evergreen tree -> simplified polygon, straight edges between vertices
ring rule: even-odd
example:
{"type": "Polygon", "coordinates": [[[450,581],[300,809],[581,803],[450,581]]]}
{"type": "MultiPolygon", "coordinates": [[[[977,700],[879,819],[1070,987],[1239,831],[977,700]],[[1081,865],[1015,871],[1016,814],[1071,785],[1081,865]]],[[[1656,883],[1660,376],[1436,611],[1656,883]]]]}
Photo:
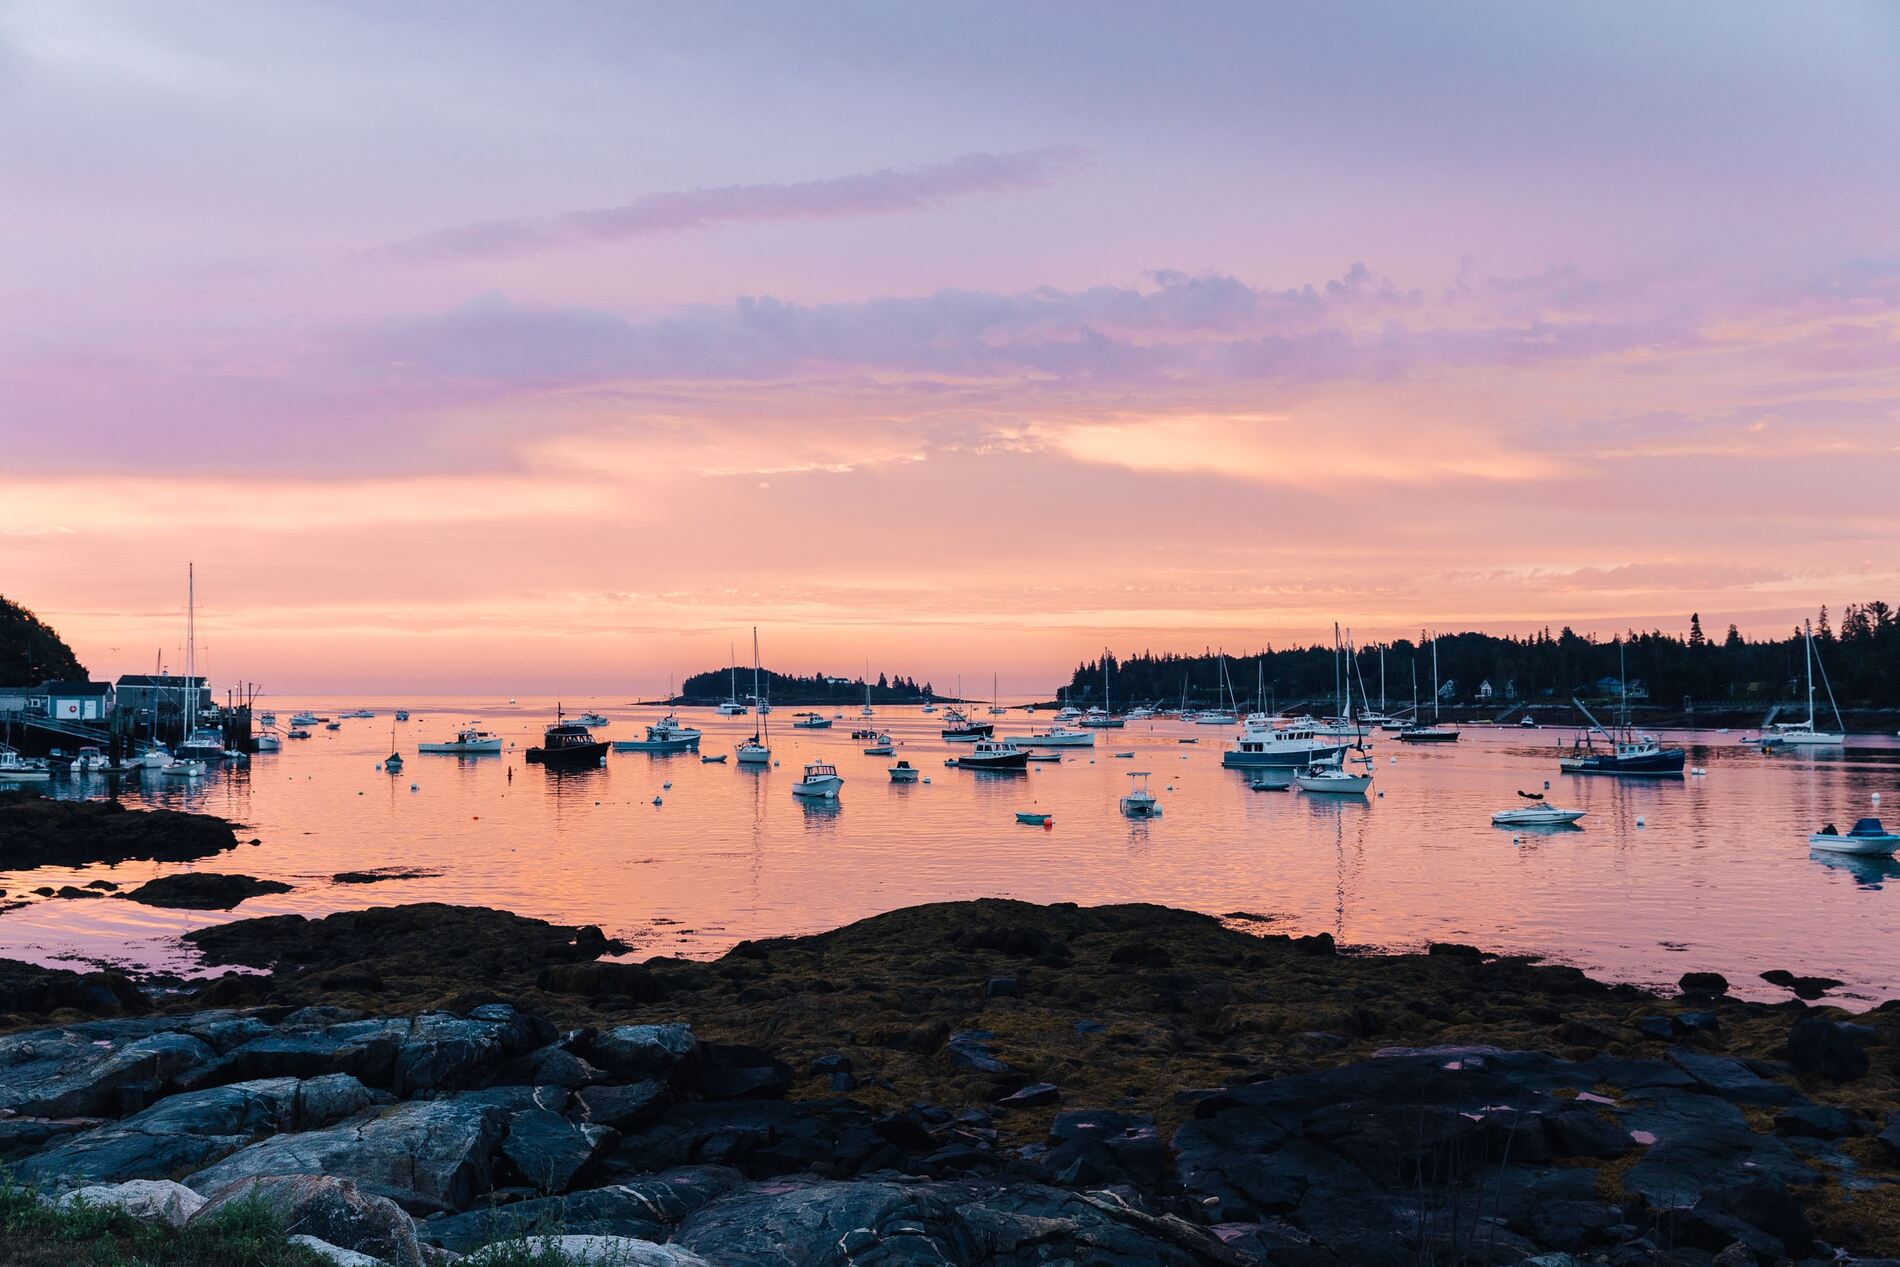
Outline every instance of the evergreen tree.
{"type": "Polygon", "coordinates": [[[36,686],[51,680],[87,680],[88,672],[56,632],[39,620],[31,611],[0,596],[0,686],[36,686]]]}

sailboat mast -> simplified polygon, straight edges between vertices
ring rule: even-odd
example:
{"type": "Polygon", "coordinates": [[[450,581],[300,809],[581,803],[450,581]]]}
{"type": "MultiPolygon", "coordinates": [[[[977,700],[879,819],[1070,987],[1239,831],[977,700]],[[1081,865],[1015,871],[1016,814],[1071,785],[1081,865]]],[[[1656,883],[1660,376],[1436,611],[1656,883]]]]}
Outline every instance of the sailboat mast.
{"type": "Polygon", "coordinates": [[[769,713],[760,706],[764,701],[760,692],[760,666],[756,625],[753,630],[755,661],[754,701],[755,715],[760,723],[760,733],[763,741],[769,732],[769,713]]]}
{"type": "Polygon", "coordinates": [[[1384,713],[1387,708],[1386,673],[1385,656],[1385,647],[1383,642],[1380,647],[1380,665],[1381,699],[1380,712],[1384,713]]]}
{"type": "Polygon", "coordinates": [[[1813,683],[1813,658],[1811,622],[1804,620],[1804,643],[1807,686],[1808,724],[1811,731],[1814,726],[1815,717],[1813,683]]]}
{"type": "Polygon", "coordinates": [[[1432,636],[1432,678],[1434,709],[1434,723],[1438,720],[1440,715],[1439,696],[1438,661],[1435,631],[1432,636]]]}

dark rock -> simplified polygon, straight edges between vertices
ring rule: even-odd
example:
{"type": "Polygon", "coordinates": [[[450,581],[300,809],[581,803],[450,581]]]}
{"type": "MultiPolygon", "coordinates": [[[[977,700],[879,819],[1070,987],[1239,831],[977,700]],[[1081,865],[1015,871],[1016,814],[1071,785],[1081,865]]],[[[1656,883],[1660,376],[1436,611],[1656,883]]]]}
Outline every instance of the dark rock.
{"type": "Polygon", "coordinates": [[[0,796],[0,853],[11,870],[26,870],[43,866],[78,867],[96,863],[114,863],[133,859],[173,862],[193,861],[237,846],[232,825],[216,817],[160,809],[131,811],[122,802],[107,800],[57,800],[48,798],[0,796]]]}
{"type": "Polygon", "coordinates": [[[699,1045],[688,1025],[681,1023],[618,1026],[598,1034],[593,1038],[589,1055],[592,1062],[620,1077],[631,1079],[677,1079],[697,1068],[700,1058],[699,1045]]]}
{"type": "Polygon", "coordinates": [[[1096,1188],[1111,1184],[1126,1184],[1147,1192],[1161,1191],[1166,1185],[1169,1156],[1150,1117],[1120,1114],[1109,1110],[1079,1110],[1057,1114],[1050,1128],[1051,1148],[1041,1161],[1050,1173],[1062,1185],[1078,1188],[1096,1188]]]}
{"type": "Polygon", "coordinates": [[[1838,1023],[1819,1017],[1804,1017],[1791,1028],[1788,1041],[1788,1059],[1798,1073],[1816,1075],[1838,1082],[1854,1081],[1867,1073],[1870,1064],[1862,1045],[1863,1037],[1869,1033],[1865,1027],[1838,1023]]]}
{"type": "Polygon", "coordinates": [[[542,969],[537,976],[537,987],[547,992],[602,998],[623,998],[639,1003],[660,1002],[667,998],[672,990],[665,978],[644,965],[618,962],[583,962],[552,965],[542,969]]]}
{"type": "Polygon", "coordinates": [[[126,1030],[136,1022],[91,1022],[65,1029],[32,1031],[0,1037],[0,1109],[26,1115],[52,1117],[114,1117],[138,1110],[170,1090],[191,1071],[210,1063],[215,1053],[201,1039],[182,1033],[126,1030]]]}
{"type": "Polygon", "coordinates": [[[390,1200],[365,1192],[350,1179],[326,1175],[302,1174],[241,1179],[207,1194],[208,1200],[193,1218],[207,1221],[235,1206],[256,1202],[268,1207],[282,1223],[286,1235],[309,1235],[330,1245],[378,1259],[394,1267],[423,1267],[425,1260],[412,1219],[390,1200]]]}
{"type": "Polygon", "coordinates": [[[497,1240],[553,1233],[619,1236],[664,1242],[682,1219],[705,1203],[741,1185],[739,1173],[722,1167],[703,1166],[672,1169],[612,1186],[430,1220],[420,1226],[420,1235],[430,1242],[463,1253],[497,1240]]]}
{"type": "Polygon", "coordinates": [[[1729,984],[1727,978],[1720,973],[1707,971],[1696,971],[1683,974],[1679,980],[1679,988],[1683,993],[1719,996],[1727,994],[1729,984]]]}
{"type": "Polygon", "coordinates": [[[277,881],[261,880],[246,875],[203,872],[186,872],[159,877],[126,894],[130,900],[155,907],[202,910],[227,910],[254,896],[291,891],[292,886],[277,881]]]}
{"type": "Polygon", "coordinates": [[[1061,1089],[1049,1083],[1033,1083],[997,1100],[998,1107],[1011,1108],[1037,1107],[1058,1103],[1063,1099],[1061,1089]]]}
{"type": "Polygon", "coordinates": [[[493,1186],[493,1161],[506,1130],[507,1111],[493,1106],[445,1101],[418,1101],[395,1105],[374,1116],[320,1130],[275,1136],[241,1150],[186,1179],[188,1186],[205,1193],[240,1179],[271,1174],[331,1174],[353,1179],[367,1191],[389,1197],[410,1210],[463,1209],[493,1186]]]}
{"type": "Polygon", "coordinates": [[[1100,1021],[1089,1019],[1083,1019],[1076,1022],[1074,1028],[1077,1033],[1085,1035],[1101,1033],[1106,1031],[1107,1026],[1100,1021]]]}
{"type": "Polygon", "coordinates": [[[1896,1112],[1888,1120],[1884,1128],[1876,1137],[1891,1164],[1900,1164],[1900,1112],[1896,1112]]]}
{"type": "Polygon", "coordinates": [[[1823,976],[1799,976],[1785,970],[1776,969],[1761,973],[1760,978],[1767,982],[1790,990],[1801,1000],[1814,1000],[1823,997],[1827,991],[1842,985],[1841,981],[1823,976]]]}
{"type": "Polygon", "coordinates": [[[700,1056],[703,1067],[698,1075],[697,1084],[701,1093],[709,1099],[733,1100],[742,1099],[782,1099],[790,1090],[795,1076],[790,1067],[774,1059],[770,1053],[756,1047],[708,1043],[701,1046],[700,1056]]]}
{"type": "Polygon", "coordinates": [[[90,1129],[99,1124],[98,1119],[73,1118],[10,1117],[0,1116],[0,1162],[10,1162],[39,1151],[55,1141],[90,1129]]]}
{"type": "Polygon", "coordinates": [[[56,1187],[162,1177],[198,1169],[263,1137],[328,1124],[372,1104],[372,1094],[353,1079],[340,1076],[306,1083],[290,1078],[260,1080],[171,1096],[141,1112],[68,1139],[20,1163],[19,1174],[30,1181],[56,1187]]]}
{"type": "Polygon", "coordinates": [[[1690,1210],[1693,1219],[1679,1219],[1678,1223],[1704,1222],[1716,1233],[1697,1247],[1714,1250],[1739,1239],[1754,1252],[1805,1258],[1813,1246],[1812,1229],[1799,1204],[1790,1196],[1785,1185],[1766,1178],[1752,1178],[1705,1194],[1690,1210]],[[1764,1233],[1774,1240],[1772,1244],[1758,1241],[1750,1232],[1764,1233]]]}
{"type": "Polygon", "coordinates": [[[1331,934],[1323,932],[1318,934],[1293,938],[1291,943],[1293,948],[1300,953],[1318,956],[1330,956],[1337,953],[1336,941],[1331,934]]]}
{"type": "Polygon", "coordinates": [[[1020,987],[1017,977],[996,977],[988,980],[985,986],[985,998],[1015,998],[1020,996],[1020,987]]]}
{"type": "Polygon", "coordinates": [[[56,896],[63,899],[97,899],[103,896],[99,892],[91,889],[68,885],[59,888],[56,892],[56,896]]]}
{"type": "Polygon", "coordinates": [[[441,873],[423,868],[388,867],[370,870],[345,872],[333,874],[331,878],[332,883],[358,885],[390,881],[432,877],[441,873]]]}
{"type": "Polygon", "coordinates": [[[987,1030],[965,1030],[952,1034],[944,1045],[944,1050],[954,1067],[965,1071],[989,1074],[1009,1074],[1009,1066],[996,1056],[993,1046],[995,1035],[987,1030]]]}
{"type": "MultiPolygon", "coordinates": [[[[87,883],[86,888],[110,892],[118,891],[120,887],[117,883],[103,879],[97,879],[87,883]]],[[[4,896],[4,891],[0,889],[0,896],[4,896]]]]}
{"type": "Polygon", "coordinates": [[[1109,964],[1158,969],[1171,967],[1173,962],[1171,954],[1163,947],[1144,941],[1137,941],[1117,946],[1109,956],[1109,964]]]}
{"type": "Polygon", "coordinates": [[[812,1075],[825,1075],[853,1071],[853,1062],[849,1056],[838,1052],[832,1052],[814,1058],[808,1067],[812,1075]]]}
{"type": "Polygon", "coordinates": [[[655,1079],[648,1079],[633,1084],[621,1086],[590,1086],[575,1092],[574,1102],[582,1119],[590,1123],[624,1130],[656,1119],[671,1104],[672,1096],[667,1085],[655,1079]]]}
{"type": "Polygon", "coordinates": [[[204,1083],[273,1077],[312,1077],[333,1073],[346,1073],[371,1086],[387,1088],[394,1084],[397,1055],[410,1031],[410,1022],[401,1018],[354,1020],[323,1024],[315,1016],[305,1021],[292,1014],[277,1029],[234,1048],[213,1067],[204,1071],[197,1081],[204,1083]]]}
{"type": "Polygon", "coordinates": [[[1856,1119],[1851,1113],[1830,1105],[1808,1104],[1785,1109],[1775,1116],[1775,1128],[1778,1135],[1827,1140],[1849,1137],[1857,1133],[1856,1119]]]}
{"type": "Polygon", "coordinates": [[[1443,957],[1477,961],[1482,960],[1486,957],[1484,951],[1477,947],[1461,943],[1436,942],[1428,944],[1427,955],[1431,957],[1443,957]]]}
{"type": "Polygon", "coordinates": [[[844,1094],[856,1089],[859,1085],[859,1081],[853,1073],[841,1070],[830,1075],[828,1086],[834,1094],[844,1094]]]}
{"type": "Polygon", "coordinates": [[[1663,1041],[1672,1040],[1676,1035],[1676,1027],[1674,1019],[1670,1016],[1658,1014],[1649,1014],[1640,1017],[1633,1023],[1635,1028],[1646,1037],[1663,1041]]]}
{"type": "Polygon", "coordinates": [[[612,1174],[646,1174],[658,1169],[694,1165],[730,1166],[756,1179],[805,1171],[842,1177],[880,1166],[905,1167],[908,1156],[873,1129],[873,1115],[851,1102],[730,1101],[681,1103],[670,1107],[658,1120],[625,1133],[609,1167],[612,1174]]]}
{"type": "Polygon", "coordinates": [[[763,1267],[790,1262],[920,1267],[926,1264],[982,1263],[989,1267],[1022,1267],[1059,1262],[1086,1263],[1093,1267],[1210,1267],[1243,1261],[1210,1233],[1178,1218],[1145,1214],[1105,1194],[1081,1194],[1028,1184],[853,1182],[792,1181],[745,1188],[703,1206],[684,1220],[672,1242],[725,1267],[763,1267]]]}
{"type": "Polygon", "coordinates": [[[1708,1011],[1686,1011],[1677,1014],[1675,1020],[1677,1027],[1683,1032],[1693,1034],[1712,1034],[1718,1032],[1721,1027],[1720,1020],[1716,1013],[1708,1011]]]}
{"type": "Polygon", "coordinates": [[[1668,1061],[1688,1074],[1697,1085],[1711,1093],[1737,1103],[1756,1105],[1779,1106],[1795,1103],[1802,1098],[1794,1088],[1765,1078],[1741,1060],[1707,1054],[1679,1047],[1667,1052],[1668,1061]]]}
{"type": "Polygon", "coordinates": [[[589,1168],[613,1149],[619,1138],[618,1133],[607,1126],[571,1122],[558,1113],[544,1108],[534,1108],[511,1113],[502,1152],[518,1175],[546,1196],[566,1193],[589,1168]]]}
{"type": "Polygon", "coordinates": [[[79,973],[63,969],[47,968],[14,960],[0,959],[0,1013],[31,1015],[49,1013],[56,1010],[81,1012],[96,1016],[136,1015],[149,1011],[149,999],[127,978],[118,972],[79,973]]]}

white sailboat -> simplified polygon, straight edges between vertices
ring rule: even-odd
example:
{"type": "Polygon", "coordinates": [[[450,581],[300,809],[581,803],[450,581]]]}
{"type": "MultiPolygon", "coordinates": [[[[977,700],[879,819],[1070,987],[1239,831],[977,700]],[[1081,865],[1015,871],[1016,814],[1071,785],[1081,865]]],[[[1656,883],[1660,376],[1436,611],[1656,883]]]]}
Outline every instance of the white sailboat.
{"type": "Polygon", "coordinates": [[[860,716],[867,718],[873,717],[875,713],[871,703],[871,686],[869,682],[867,660],[864,678],[865,690],[865,701],[860,710],[860,716]]]}
{"type": "MultiPolygon", "coordinates": [[[[765,719],[769,710],[762,705],[759,711],[760,726],[753,736],[739,743],[735,749],[737,763],[744,765],[769,765],[771,761],[771,750],[769,746],[769,722],[765,719]]],[[[763,701],[760,692],[760,667],[757,632],[754,626],[754,698],[763,701]]],[[[736,683],[734,693],[736,699],[736,683]]]]}
{"type": "MultiPolygon", "coordinates": [[[[729,659],[731,663],[729,669],[729,696],[728,700],[716,706],[715,712],[721,716],[745,716],[749,710],[747,705],[738,699],[736,689],[736,654],[729,643],[729,659]]],[[[755,680],[755,699],[757,697],[755,680]]]]}
{"type": "Polygon", "coordinates": [[[1818,731],[1815,726],[1814,672],[1818,659],[1813,647],[1811,624],[1804,621],[1804,635],[1806,667],[1808,716],[1805,721],[1794,723],[1776,723],[1773,728],[1775,733],[1765,738],[1764,743],[1769,746],[1841,746],[1844,742],[1844,726],[1823,669],[1823,680],[1840,732],[1818,731]]]}
{"type": "Polygon", "coordinates": [[[1006,715],[1007,709],[1000,704],[1000,698],[997,675],[993,674],[992,689],[992,698],[988,713],[993,716],[1006,715]]]}

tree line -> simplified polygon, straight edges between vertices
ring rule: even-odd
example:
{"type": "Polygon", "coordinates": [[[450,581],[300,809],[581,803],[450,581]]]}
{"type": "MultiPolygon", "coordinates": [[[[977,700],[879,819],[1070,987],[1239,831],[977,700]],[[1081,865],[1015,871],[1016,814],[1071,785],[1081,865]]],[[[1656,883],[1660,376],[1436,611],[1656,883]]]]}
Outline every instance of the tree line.
{"type": "MultiPolygon", "coordinates": [[[[867,691],[864,678],[840,679],[821,673],[803,676],[760,670],[760,690],[767,700],[791,704],[811,704],[835,701],[863,703],[867,691]]],[[[678,698],[682,702],[701,703],[722,701],[731,694],[736,673],[737,693],[742,701],[752,694],[753,670],[747,666],[734,669],[716,669],[690,675],[682,682],[678,698]]],[[[869,689],[872,703],[911,703],[934,696],[934,688],[928,681],[920,687],[912,678],[900,675],[894,677],[881,673],[869,689]]]]}
{"type": "Polygon", "coordinates": [[[87,671],[58,634],[23,606],[0,597],[0,687],[37,686],[49,681],[87,680],[87,671]]]}
{"type": "MultiPolygon", "coordinates": [[[[1686,634],[1632,631],[1607,639],[1549,627],[1519,638],[1467,631],[1437,636],[1437,673],[1447,702],[1599,698],[1620,694],[1622,678],[1652,704],[1781,702],[1805,695],[1804,636],[1799,626],[1780,638],[1747,640],[1732,623],[1719,639],[1706,635],[1699,614],[1691,614],[1686,634]],[[1488,682],[1492,695],[1481,698],[1480,687],[1488,682]]],[[[1825,699],[1822,674],[1842,707],[1900,706],[1900,621],[1891,605],[1879,600],[1847,606],[1836,625],[1824,606],[1811,623],[1817,656],[1816,697],[1825,699]]],[[[1119,659],[1111,653],[1076,665],[1067,690],[1077,702],[1100,700],[1106,659],[1112,703],[1178,703],[1185,695],[1191,708],[1224,699],[1222,655],[1210,648],[1199,655],[1146,651],[1119,659]]],[[[1266,703],[1332,699],[1343,667],[1329,644],[1224,656],[1226,680],[1242,705],[1264,694],[1266,703]]],[[[1432,648],[1429,640],[1404,640],[1358,648],[1350,658],[1354,698],[1385,699],[1393,710],[1410,705],[1416,671],[1418,700],[1428,706],[1432,693],[1432,648]]]]}

